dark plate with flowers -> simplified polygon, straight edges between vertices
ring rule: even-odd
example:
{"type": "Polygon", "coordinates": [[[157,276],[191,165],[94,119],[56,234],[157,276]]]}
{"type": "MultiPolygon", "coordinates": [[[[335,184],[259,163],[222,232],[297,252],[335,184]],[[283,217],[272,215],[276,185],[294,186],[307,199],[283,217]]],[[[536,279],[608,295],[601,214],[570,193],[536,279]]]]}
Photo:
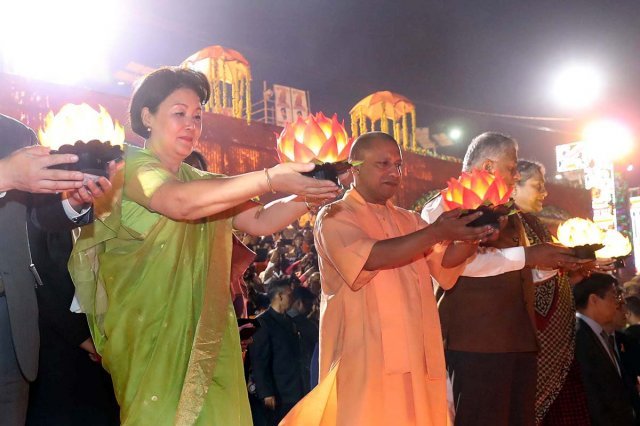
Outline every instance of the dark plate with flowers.
{"type": "Polygon", "coordinates": [[[472,227],[479,227],[489,225],[496,229],[499,229],[499,221],[500,217],[510,215],[512,212],[512,203],[497,206],[491,205],[482,205],[475,209],[467,210],[461,216],[466,216],[474,213],[480,210],[483,214],[479,217],[466,225],[472,227]]]}
{"type": "Polygon", "coordinates": [[[111,145],[110,141],[104,142],[96,140],[92,140],[87,142],[79,141],[72,145],[68,144],[63,145],[56,151],[51,151],[52,154],[76,154],[79,158],[78,162],[70,164],[62,164],[50,167],[56,169],[79,171],[89,175],[108,177],[108,164],[112,161],[120,161],[124,155],[121,147],[117,145],[111,145]]]}
{"type": "Polygon", "coordinates": [[[572,247],[573,252],[574,256],[581,259],[593,260],[597,259],[596,258],[595,252],[603,248],[605,246],[601,244],[588,244],[572,247]]]}
{"type": "Polygon", "coordinates": [[[335,183],[340,186],[340,183],[338,179],[338,175],[342,174],[348,170],[352,165],[347,161],[340,161],[342,162],[329,163],[317,164],[313,170],[309,172],[302,173],[303,175],[311,177],[315,179],[324,180],[329,180],[335,183]]]}

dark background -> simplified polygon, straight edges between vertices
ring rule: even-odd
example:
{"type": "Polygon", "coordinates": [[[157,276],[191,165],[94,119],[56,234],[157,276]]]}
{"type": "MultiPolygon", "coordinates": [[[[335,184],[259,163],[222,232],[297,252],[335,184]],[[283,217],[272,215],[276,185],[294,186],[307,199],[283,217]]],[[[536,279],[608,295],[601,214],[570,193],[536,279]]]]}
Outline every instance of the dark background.
{"type": "MultiPolygon", "coordinates": [[[[610,117],[623,120],[636,134],[640,134],[640,86],[636,78],[640,73],[640,2],[629,0],[603,1],[477,1],[275,0],[141,0],[127,6],[123,13],[123,23],[112,59],[114,69],[123,68],[130,60],[153,67],[178,64],[191,54],[208,45],[218,44],[239,50],[252,64],[254,102],[261,97],[262,81],[309,90],[312,110],[331,114],[335,112],[348,123],[348,111],[358,100],[375,91],[390,90],[405,95],[417,104],[417,126],[430,128],[432,133],[460,126],[464,133],[459,145],[447,148],[446,153],[461,155],[472,136],[486,130],[500,130],[511,134],[520,140],[522,157],[540,160],[547,164],[550,175],[555,173],[554,145],[576,141],[585,123],[596,117],[610,117]],[[561,110],[549,95],[552,78],[563,66],[573,62],[593,64],[606,76],[607,84],[603,98],[591,109],[578,112],[561,110]],[[568,121],[523,120],[499,117],[493,114],[572,118],[568,121]],[[465,112],[460,110],[475,110],[485,114],[465,112]]],[[[640,184],[637,170],[626,174],[632,185],[640,184]]],[[[623,165],[634,163],[632,155],[623,165]]]]}

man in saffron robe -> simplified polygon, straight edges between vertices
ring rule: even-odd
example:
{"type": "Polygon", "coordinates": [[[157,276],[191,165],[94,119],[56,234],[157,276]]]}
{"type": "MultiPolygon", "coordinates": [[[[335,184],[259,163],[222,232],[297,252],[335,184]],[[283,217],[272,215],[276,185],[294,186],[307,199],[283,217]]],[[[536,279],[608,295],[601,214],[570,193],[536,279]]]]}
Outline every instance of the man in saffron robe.
{"type": "Polygon", "coordinates": [[[415,213],[394,206],[390,200],[398,189],[402,174],[402,156],[396,141],[386,133],[372,132],[360,136],[353,146],[349,160],[361,163],[353,168],[354,184],[342,199],[324,208],[317,218],[315,233],[322,284],[320,332],[320,385],[290,412],[280,425],[445,425],[447,421],[446,374],[440,324],[430,275],[436,276],[441,285],[454,284],[470,253],[475,253],[477,246],[473,241],[483,239],[494,231],[489,227],[476,228],[464,226],[476,218],[477,214],[461,218],[456,211],[446,212],[441,221],[429,226],[415,213]],[[472,241],[445,245],[440,243],[455,240],[472,241]]]}

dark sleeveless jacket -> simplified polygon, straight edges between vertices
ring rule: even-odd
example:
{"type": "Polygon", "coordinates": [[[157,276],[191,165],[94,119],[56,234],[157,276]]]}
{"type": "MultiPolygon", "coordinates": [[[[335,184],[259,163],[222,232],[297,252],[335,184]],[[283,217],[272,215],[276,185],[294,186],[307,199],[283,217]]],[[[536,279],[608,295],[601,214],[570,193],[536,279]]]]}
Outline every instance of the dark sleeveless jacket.
{"type": "MultiPolygon", "coordinates": [[[[438,302],[445,349],[457,351],[489,353],[522,352],[533,352],[538,350],[533,312],[534,300],[534,289],[531,269],[527,267],[521,270],[509,272],[496,276],[476,278],[461,276],[452,289],[443,292],[438,302]]],[[[522,224],[517,215],[512,215],[506,228],[502,231],[498,240],[489,244],[493,247],[500,248],[514,247],[526,241],[522,224]]]]}

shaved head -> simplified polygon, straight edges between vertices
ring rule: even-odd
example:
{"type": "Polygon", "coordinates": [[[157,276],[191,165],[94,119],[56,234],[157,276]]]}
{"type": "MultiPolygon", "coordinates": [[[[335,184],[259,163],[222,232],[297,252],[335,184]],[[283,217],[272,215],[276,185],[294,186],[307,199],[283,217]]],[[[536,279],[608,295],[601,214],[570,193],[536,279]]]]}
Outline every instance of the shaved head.
{"type": "Polygon", "coordinates": [[[393,143],[399,150],[398,144],[392,136],[383,132],[375,131],[377,132],[370,132],[360,135],[354,142],[351,148],[349,156],[349,161],[359,160],[360,161],[364,159],[365,152],[375,149],[375,146],[379,143],[393,143]]]}
{"type": "Polygon", "coordinates": [[[353,187],[368,203],[384,204],[396,194],[402,178],[402,152],[394,138],[384,132],[368,132],[357,138],[351,149],[349,161],[362,163],[352,166],[351,171],[353,178],[353,187]]]}

